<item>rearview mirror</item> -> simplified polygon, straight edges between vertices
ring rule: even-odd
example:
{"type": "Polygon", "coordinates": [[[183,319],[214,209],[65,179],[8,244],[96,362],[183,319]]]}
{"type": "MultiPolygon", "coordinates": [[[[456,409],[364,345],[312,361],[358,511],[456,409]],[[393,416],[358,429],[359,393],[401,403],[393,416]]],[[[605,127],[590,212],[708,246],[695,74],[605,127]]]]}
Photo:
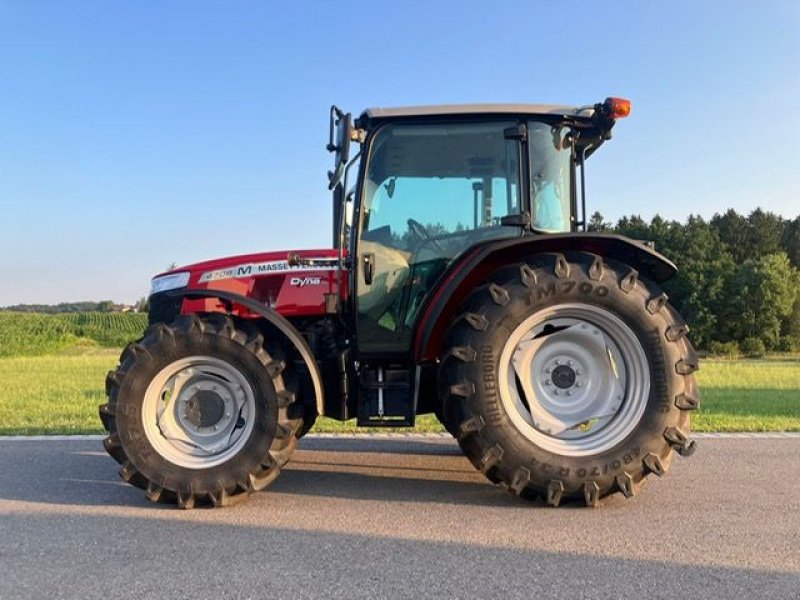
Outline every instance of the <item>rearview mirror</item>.
{"type": "Polygon", "coordinates": [[[349,159],[350,143],[351,138],[352,120],[351,115],[342,111],[334,105],[331,107],[330,116],[330,123],[329,142],[327,146],[327,150],[334,153],[334,169],[328,173],[329,181],[329,189],[333,190],[341,179],[346,164],[349,159]]]}

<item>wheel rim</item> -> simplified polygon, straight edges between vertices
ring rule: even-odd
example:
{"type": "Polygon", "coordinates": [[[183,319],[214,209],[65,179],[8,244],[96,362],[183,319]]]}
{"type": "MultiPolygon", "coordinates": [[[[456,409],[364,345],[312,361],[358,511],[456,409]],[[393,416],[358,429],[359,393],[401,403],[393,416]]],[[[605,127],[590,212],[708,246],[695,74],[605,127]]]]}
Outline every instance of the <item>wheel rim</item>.
{"type": "Polygon", "coordinates": [[[251,385],[239,370],[223,360],[206,356],[192,356],[175,361],[160,371],[151,382],[145,393],[142,412],[145,433],[153,448],[166,460],[180,466],[193,469],[205,469],[221,464],[237,454],[248,440],[253,429],[255,416],[255,398],[251,385]]]}
{"type": "Polygon", "coordinates": [[[619,444],[633,431],[644,413],[650,389],[649,367],[643,347],[631,329],[614,314],[597,306],[575,303],[555,306],[533,314],[515,328],[504,347],[499,363],[499,390],[502,401],[512,421],[522,433],[541,448],[564,456],[582,456],[600,453],[619,444]]]}

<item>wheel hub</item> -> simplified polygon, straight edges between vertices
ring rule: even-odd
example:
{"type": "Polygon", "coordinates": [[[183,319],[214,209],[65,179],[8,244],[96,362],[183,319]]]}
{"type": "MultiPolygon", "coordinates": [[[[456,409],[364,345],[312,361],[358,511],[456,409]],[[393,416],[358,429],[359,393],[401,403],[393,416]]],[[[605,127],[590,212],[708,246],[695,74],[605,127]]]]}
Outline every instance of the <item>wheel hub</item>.
{"type": "Polygon", "coordinates": [[[225,361],[212,357],[194,356],[175,361],[158,373],[148,387],[142,408],[146,434],[156,450],[169,461],[188,468],[207,468],[225,461],[241,449],[253,428],[255,413],[255,398],[250,384],[238,370],[225,361]]]}
{"type": "Polygon", "coordinates": [[[219,422],[225,414],[225,404],[221,397],[216,392],[204,390],[201,390],[185,402],[186,409],[184,415],[185,419],[196,428],[203,428],[210,427],[219,422]]]}
{"type": "Polygon", "coordinates": [[[524,320],[510,335],[499,361],[500,395],[509,415],[521,431],[543,448],[566,455],[578,456],[600,452],[618,443],[631,432],[643,414],[649,392],[649,370],[643,348],[634,333],[615,315],[600,307],[582,304],[563,304],[538,312],[524,320]]]}
{"type": "Polygon", "coordinates": [[[570,388],[575,384],[577,377],[575,371],[570,366],[560,365],[552,370],[552,382],[557,387],[565,390],[570,388]]]}

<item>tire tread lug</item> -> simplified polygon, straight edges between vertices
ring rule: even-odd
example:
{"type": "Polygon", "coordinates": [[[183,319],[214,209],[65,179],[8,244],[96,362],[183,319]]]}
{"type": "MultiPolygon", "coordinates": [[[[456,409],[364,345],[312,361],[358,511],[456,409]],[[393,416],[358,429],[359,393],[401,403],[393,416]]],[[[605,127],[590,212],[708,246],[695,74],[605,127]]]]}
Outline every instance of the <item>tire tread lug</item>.
{"type": "Polygon", "coordinates": [[[546,498],[547,503],[554,507],[558,507],[561,501],[565,491],[564,483],[559,480],[551,480],[548,485],[547,489],[546,498]]]}

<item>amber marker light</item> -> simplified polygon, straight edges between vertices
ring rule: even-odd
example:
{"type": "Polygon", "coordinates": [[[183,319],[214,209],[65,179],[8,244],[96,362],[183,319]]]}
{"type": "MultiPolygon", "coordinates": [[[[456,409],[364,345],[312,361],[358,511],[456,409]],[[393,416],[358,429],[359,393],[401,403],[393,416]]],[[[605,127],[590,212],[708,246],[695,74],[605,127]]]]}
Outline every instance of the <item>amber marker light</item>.
{"type": "Polygon", "coordinates": [[[618,119],[628,117],[631,111],[631,102],[627,99],[612,97],[607,97],[604,102],[604,111],[609,118],[614,119],[618,119]]]}

